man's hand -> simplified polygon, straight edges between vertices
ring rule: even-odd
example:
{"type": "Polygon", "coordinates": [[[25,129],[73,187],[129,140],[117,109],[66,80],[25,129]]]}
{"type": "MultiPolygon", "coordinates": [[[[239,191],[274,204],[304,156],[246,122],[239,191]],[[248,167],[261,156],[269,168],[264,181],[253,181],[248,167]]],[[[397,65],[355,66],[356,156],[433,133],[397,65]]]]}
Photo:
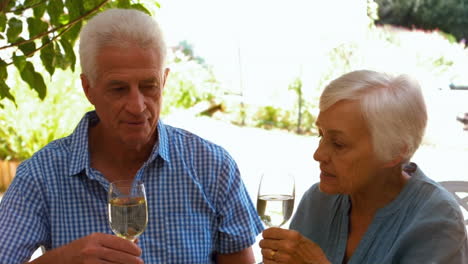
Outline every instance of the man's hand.
{"type": "Polygon", "coordinates": [[[35,264],[48,263],[86,264],[107,264],[111,263],[126,264],[144,264],[140,257],[142,252],[140,248],[134,243],[110,234],[96,233],[92,234],[74,241],[66,245],[48,252],[42,256],[31,262],[35,264]]]}
{"type": "Polygon", "coordinates": [[[289,263],[293,264],[312,263],[321,264],[330,263],[327,259],[325,254],[319,246],[306,238],[296,231],[277,228],[270,228],[263,231],[263,238],[258,245],[262,248],[261,252],[263,257],[263,264],[280,263],[289,263]]]}

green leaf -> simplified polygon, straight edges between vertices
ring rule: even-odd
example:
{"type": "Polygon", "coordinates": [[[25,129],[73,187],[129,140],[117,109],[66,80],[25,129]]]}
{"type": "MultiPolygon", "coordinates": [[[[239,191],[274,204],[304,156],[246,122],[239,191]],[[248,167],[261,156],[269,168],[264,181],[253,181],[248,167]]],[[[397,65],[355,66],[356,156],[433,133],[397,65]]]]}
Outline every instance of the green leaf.
{"type": "Polygon", "coordinates": [[[95,8],[98,4],[95,0],[83,0],[83,5],[85,12],[89,11],[95,8]]]}
{"type": "Polygon", "coordinates": [[[40,56],[42,62],[44,66],[51,76],[52,76],[55,71],[55,56],[56,56],[54,48],[54,43],[49,41],[48,37],[44,37],[42,40],[42,45],[48,45],[41,49],[40,56]]]}
{"type": "Polygon", "coordinates": [[[67,8],[69,16],[70,16],[70,20],[73,20],[77,18],[83,14],[84,13],[84,9],[81,1],[71,0],[66,0],[65,3],[65,7],[67,8]]]}
{"type": "MultiPolygon", "coordinates": [[[[27,43],[26,43],[19,46],[19,48],[23,53],[26,56],[31,53],[36,49],[35,43],[32,41],[27,43]]],[[[23,38],[19,38],[18,41],[24,41],[24,39],[23,38]]]]}
{"type": "Polygon", "coordinates": [[[151,16],[152,16],[151,12],[147,9],[141,4],[132,4],[131,7],[133,9],[135,9],[143,12],[151,16]]]}
{"type": "Polygon", "coordinates": [[[0,32],[4,32],[4,31],[6,27],[7,19],[5,13],[0,13],[0,32]]]}
{"type": "Polygon", "coordinates": [[[45,98],[46,92],[46,88],[44,80],[41,74],[37,73],[34,68],[34,66],[32,63],[28,61],[25,66],[23,70],[20,73],[21,78],[31,87],[29,88],[36,90],[40,99],[42,100],[45,98]]]}
{"type": "Polygon", "coordinates": [[[69,14],[62,14],[58,17],[60,18],[58,19],[60,24],[64,25],[69,23],[70,22],[70,18],[69,14]]]}
{"type": "Polygon", "coordinates": [[[31,38],[41,33],[46,32],[48,28],[48,24],[40,19],[31,17],[30,16],[27,20],[29,35],[30,39],[31,38]]]}
{"type": "Polygon", "coordinates": [[[53,25],[58,26],[62,25],[60,23],[60,17],[64,12],[64,5],[62,1],[63,0],[49,0],[49,2],[47,6],[47,12],[50,18],[50,23],[53,25]]]}
{"type": "Polygon", "coordinates": [[[130,0],[118,0],[117,3],[117,8],[130,8],[131,5],[130,0]]]}
{"type": "Polygon", "coordinates": [[[82,21],[79,21],[81,22],[77,22],[74,26],[73,24],[72,28],[62,35],[62,39],[63,38],[67,39],[69,43],[70,43],[73,47],[79,35],[81,29],[82,23],[82,21]]]}
{"type": "Polygon", "coordinates": [[[40,73],[36,72],[34,74],[34,85],[35,83],[34,89],[38,94],[40,99],[43,100],[44,100],[45,97],[47,92],[47,88],[44,81],[43,77],[40,73]]]}
{"type": "Polygon", "coordinates": [[[7,34],[8,42],[12,43],[15,42],[22,31],[22,21],[13,17],[8,22],[8,27],[7,34]]]}
{"type": "Polygon", "coordinates": [[[61,38],[60,42],[65,53],[65,59],[71,64],[69,64],[73,72],[75,70],[76,56],[72,46],[66,39],[62,38],[61,38]]]}
{"type": "Polygon", "coordinates": [[[14,1],[10,0],[8,3],[8,4],[5,10],[12,10],[16,9],[15,6],[17,1],[14,1]]]}
{"type": "Polygon", "coordinates": [[[19,56],[13,55],[13,62],[14,64],[18,70],[18,72],[22,72],[26,64],[26,57],[24,56],[19,56]]]}
{"type": "Polygon", "coordinates": [[[7,63],[0,59],[0,80],[6,80],[8,76],[7,67],[7,63]]]}
{"type": "Polygon", "coordinates": [[[33,8],[33,13],[35,18],[39,19],[42,18],[46,10],[47,6],[46,3],[47,3],[46,1],[41,4],[33,8]]]}
{"type": "Polygon", "coordinates": [[[13,96],[10,92],[10,87],[4,82],[6,81],[0,80],[0,99],[7,98],[14,102],[15,102],[15,98],[13,96]]]}
{"type": "Polygon", "coordinates": [[[64,49],[60,45],[56,44],[55,47],[55,53],[54,66],[57,67],[58,67],[64,70],[68,68],[70,66],[71,62],[66,57],[64,49]]]}
{"type": "Polygon", "coordinates": [[[26,7],[29,7],[37,4],[43,2],[43,0],[25,0],[23,5],[26,7]]]}

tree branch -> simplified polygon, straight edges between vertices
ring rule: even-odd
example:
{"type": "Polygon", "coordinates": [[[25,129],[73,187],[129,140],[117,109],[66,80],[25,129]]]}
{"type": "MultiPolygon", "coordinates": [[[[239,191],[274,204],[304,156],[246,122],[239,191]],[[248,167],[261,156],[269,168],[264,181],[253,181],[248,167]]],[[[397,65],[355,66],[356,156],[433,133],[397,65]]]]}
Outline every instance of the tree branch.
{"type": "Polygon", "coordinates": [[[33,5],[20,8],[13,10],[5,11],[5,13],[24,12],[23,11],[25,10],[36,7],[47,2],[47,0],[44,0],[38,3],[34,4],[33,5]]]}
{"type": "MultiPolygon", "coordinates": [[[[70,26],[51,39],[50,41],[44,44],[38,48],[27,54],[24,54],[25,57],[29,57],[31,56],[38,51],[42,50],[44,48],[52,43],[62,35],[68,31],[70,28],[71,30],[72,25],[70,26]]],[[[13,60],[12,62],[5,64],[8,66],[12,64],[13,64],[13,60]]]]}
{"type": "Polygon", "coordinates": [[[3,13],[6,8],[8,5],[10,0],[4,0],[0,2],[0,13],[3,13]]]}
{"type": "Polygon", "coordinates": [[[111,0],[104,0],[99,4],[91,10],[67,24],[57,27],[45,32],[39,34],[27,40],[16,42],[12,44],[1,47],[0,46],[0,50],[13,47],[22,45],[31,42],[48,34],[59,30],[63,28],[70,27],[82,20],[86,17],[94,13],[95,12],[105,4],[111,0]]]}

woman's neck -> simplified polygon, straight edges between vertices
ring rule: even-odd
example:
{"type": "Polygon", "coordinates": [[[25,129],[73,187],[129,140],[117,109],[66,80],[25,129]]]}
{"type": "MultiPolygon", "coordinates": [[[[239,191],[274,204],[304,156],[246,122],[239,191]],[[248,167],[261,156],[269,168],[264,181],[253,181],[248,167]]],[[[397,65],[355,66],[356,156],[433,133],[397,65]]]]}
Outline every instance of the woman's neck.
{"type": "Polygon", "coordinates": [[[394,200],[400,193],[410,177],[409,175],[402,171],[400,166],[395,166],[395,167],[386,169],[379,172],[379,175],[374,175],[375,181],[364,187],[362,191],[350,194],[351,206],[352,204],[351,210],[354,214],[373,216],[379,209],[384,207],[394,200]]]}

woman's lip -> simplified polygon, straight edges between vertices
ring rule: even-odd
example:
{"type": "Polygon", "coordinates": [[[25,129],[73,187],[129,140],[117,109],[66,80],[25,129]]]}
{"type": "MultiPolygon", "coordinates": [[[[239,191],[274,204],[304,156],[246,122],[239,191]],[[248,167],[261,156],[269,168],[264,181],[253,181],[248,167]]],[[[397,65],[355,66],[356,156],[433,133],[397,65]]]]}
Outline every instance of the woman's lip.
{"type": "Polygon", "coordinates": [[[331,177],[336,178],[336,175],[331,174],[323,171],[322,170],[320,176],[323,177],[331,177]]]}

